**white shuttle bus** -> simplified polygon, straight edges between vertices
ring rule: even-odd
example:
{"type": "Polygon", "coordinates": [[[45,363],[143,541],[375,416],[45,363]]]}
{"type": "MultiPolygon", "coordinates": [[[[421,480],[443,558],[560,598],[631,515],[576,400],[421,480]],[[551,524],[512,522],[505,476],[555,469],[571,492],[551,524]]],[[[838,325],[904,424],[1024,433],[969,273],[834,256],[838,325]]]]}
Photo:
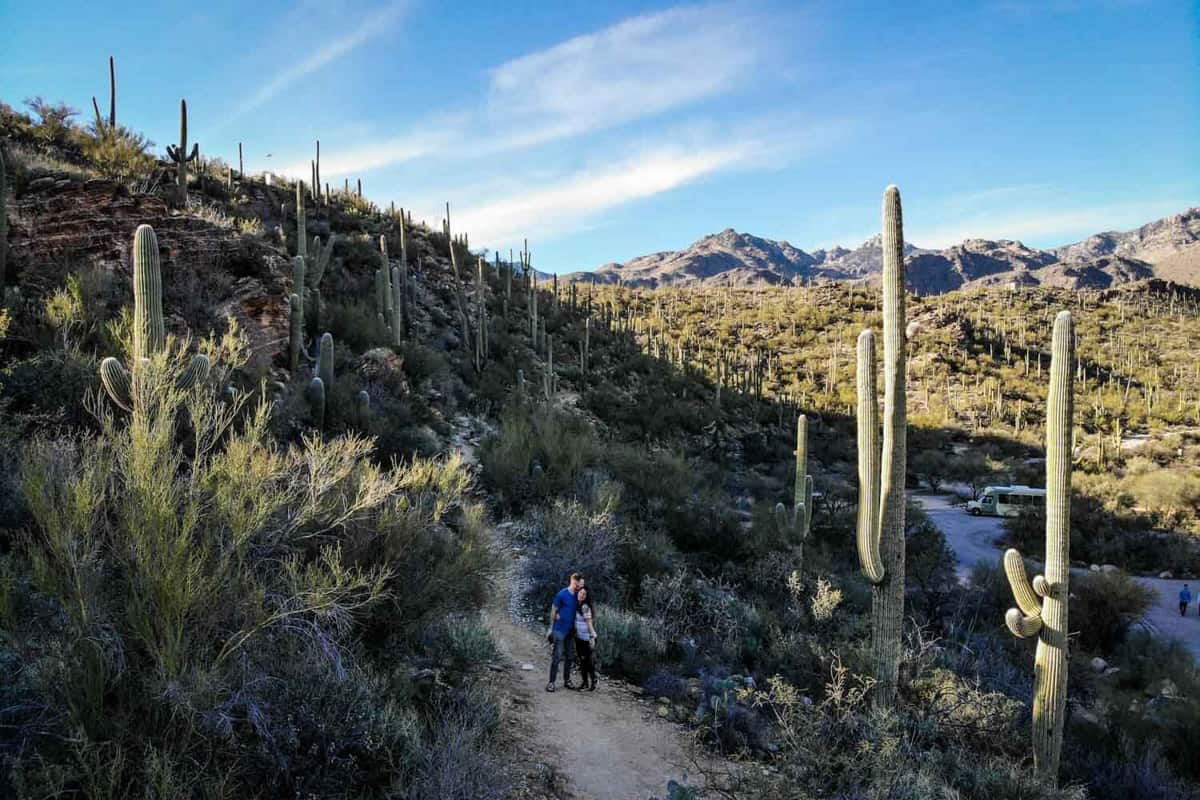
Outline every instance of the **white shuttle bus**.
{"type": "Polygon", "coordinates": [[[1034,488],[1022,485],[1010,486],[987,486],[978,499],[967,502],[966,509],[969,514],[976,516],[980,515],[1012,517],[1019,515],[1022,509],[1044,505],[1046,492],[1044,489],[1034,488]]]}

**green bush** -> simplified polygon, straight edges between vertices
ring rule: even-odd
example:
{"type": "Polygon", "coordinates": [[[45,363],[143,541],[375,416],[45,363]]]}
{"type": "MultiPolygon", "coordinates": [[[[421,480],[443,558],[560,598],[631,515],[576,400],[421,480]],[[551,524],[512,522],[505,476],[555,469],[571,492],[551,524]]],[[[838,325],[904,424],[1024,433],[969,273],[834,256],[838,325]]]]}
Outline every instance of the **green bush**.
{"type": "Polygon", "coordinates": [[[626,678],[635,682],[642,682],[660,667],[666,655],[666,643],[661,631],[654,622],[636,614],[622,610],[614,606],[603,605],[597,608],[595,623],[600,638],[597,648],[597,661],[601,670],[606,674],[626,678]]]}
{"type": "Polygon", "coordinates": [[[485,482],[499,492],[501,499],[512,507],[519,508],[528,503],[549,497],[572,494],[585,469],[595,464],[598,445],[588,423],[581,418],[557,410],[535,409],[529,406],[514,406],[506,409],[502,416],[499,433],[484,442],[479,453],[485,482]]]}
{"type": "Polygon", "coordinates": [[[1079,643],[1086,650],[1103,654],[1109,653],[1123,640],[1131,625],[1143,617],[1153,603],[1153,593],[1124,573],[1089,573],[1071,579],[1070,623],[1072,628],[1079,631],[1079,643]]]}

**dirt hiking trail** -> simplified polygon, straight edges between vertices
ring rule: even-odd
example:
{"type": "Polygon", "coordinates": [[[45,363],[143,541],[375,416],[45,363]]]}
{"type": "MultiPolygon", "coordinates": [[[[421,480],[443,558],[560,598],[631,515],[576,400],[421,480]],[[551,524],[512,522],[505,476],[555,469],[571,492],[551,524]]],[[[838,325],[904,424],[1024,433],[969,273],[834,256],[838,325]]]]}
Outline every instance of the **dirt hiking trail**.
{"type": "MultiPolygon", "coordinates": [[[[489,607],[484,610],[485,621],[506,663],[510,691],[509,714],[517,719],[522,748],[533,759],[552,765],[577,800],[643,800],[666,797],[668,780],[701,784],[701,779],[689,767],[690,737],[682,728],[658,717],[656,704],[640,701],[640,692],[603,674],[604,643],[598,645],[599,687],[595,692],[563,690],[560,676],[555,693],[546,692],[551,648],[541,634],[545,630],[515,619],[516,558],[502,531],[508,524],[502,523],[492,530],[497,556],[503,560],[489,607]]],[[[455,421],[458,431],[451,446],[470,465],[476,465],[480,422],[463,418],[455,421]]]]}
{"type": "Polygon", "coordinates": [[[519,701],[512,706],[544,760],[555,765],[579,800],[646,800],[652,797],[666,797],[668,780],[684,780],[688,748],[685,734],[676,726],[657,717],[652,706],[641,704],[625,685],[601,678],[596,692],[563,690],[560,679],[555,693],[545,692],[549,662],[549,646],[534,631],[513,621],[506,608],[490,608],[486,613],[487,621],[504,657],[512,662],[513,691],[519,701]]]}

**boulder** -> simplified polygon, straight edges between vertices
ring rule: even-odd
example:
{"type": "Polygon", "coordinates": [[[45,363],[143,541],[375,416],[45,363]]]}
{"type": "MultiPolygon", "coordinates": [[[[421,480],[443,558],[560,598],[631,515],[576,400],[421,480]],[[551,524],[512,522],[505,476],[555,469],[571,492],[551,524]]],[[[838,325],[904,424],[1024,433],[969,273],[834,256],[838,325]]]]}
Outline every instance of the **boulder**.
{"type": "Polygon", "coordinates": [[[1090,665],[1092,670],[1097,673],[1103,673],[1108,667],[1108,663],[1102,658],[1097,656],[1091,660],[1090,665]]]}
{"type": "Polygon", "coordinates": [[[1115,565],[1111,564],[1105,564],[1100,567],[1101,571],[1106,574],[1114,574],[1120,572],[1120,568],[1115,565]]]}
{"type": "Polygon", "coordinates": [[[1170,580],[1174,577],[1172,572],[1168,570],[1169,571],[1164,571],[1159,573],[1158,578],[1166,580],[1170,580]]]}

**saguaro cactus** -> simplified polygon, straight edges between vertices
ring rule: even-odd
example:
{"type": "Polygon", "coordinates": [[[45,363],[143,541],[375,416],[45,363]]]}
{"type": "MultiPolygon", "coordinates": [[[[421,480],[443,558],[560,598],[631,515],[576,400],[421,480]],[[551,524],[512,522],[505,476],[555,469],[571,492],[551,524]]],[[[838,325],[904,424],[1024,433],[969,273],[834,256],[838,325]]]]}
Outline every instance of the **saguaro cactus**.
{"type": "Polygon", "coordinates": [[[334,376],[334,346],[332,334],[327,332],[320,337],[317,355],[317,375],[322,381],[326,389],[332,389],[334,376]]]}
{"type": "MultiPolygon", "coordinates": [[[[152,226],[140,224],[135,233],[133,247],[133,284],[134,306],[131,361],[129,371],[116,358],[108,357],[102,361],[100,368],[101,381],[113,401],[127,411],[135,411],[134,383],[145,362],[165,347],[165,333],[162,308],[160,260],[157,239],[152,226]]],[[[207,378],[211,366],[206,356],[197,354],[178,380],[178,387],[185,390],[207,378]]]]}
{"type": "Polygon", "coordinates": [[[198,143],[194,144],[189,155],[187,148],[188,141],[187,126],[187,111],[186,100],[181,99],[180,110],[180,140],[178,145],[167,145],[167,156],[175,163],[177,168],[176,189],[177,202],[181,205],[186,205],[187,199],[187,164],[197,159],[199,155],[198,143]]]}
{"type": "Polygon", "coordinates": [[[1007,610],[1005,621],[1011,632],[1018,637],[1038,636],[1035,658],[1035,680],[1033,704],[1033,744],[1035,769],[1053,784],[1057,779],[1066,705],[1069,578],[1070,503],[1072,458],[1074,333],[1071,315],[1065,311],[1059,313],[1054,323],[1046,429],[1046,540],[1045,575],[1036,575],[1031,583],[1027,580],[1022,555],[1013,548],[1005,552],[1003,563],[1018,607],[1007,610]]]}
{"type": "Polygon", "coordinates": [[[6,168],[2,149],[0,149],[0,302],[4,300],[5,290],[7,247],[7,214],[6,204],[7,182],[6,168]]]}
{"type": "Polygon", "coordinates": [[[326,391],[324,383],[320,377],[313,377],[308,386],[306,393],[312,418],[317,428],[321,430],[324,426],[326,402],[326,391]]]}
{"type": "Polygon", "coordinates": [[[879,447],[879,425],[876,389],[874,332],[863,330],[858,341],[858,407],[857,424],[859,483],[857,545],[863,573],[873,585],[872,646],[876,687],[873,700],[877,706],[890,707],[896,695],[902,639],[905,545],[906,398],[905,317],[905,290],[901,199],[898,187],[890,186],[885,190],[883,204],[883,317],[885,393],[882,453],[879,447]]]}
{"type": "Polygon", "coordinates": [[[294,375],[299,367],[303,335],[303,306],[298,293],[292,293],[289,298],[289,367],[294,375]]]}
{"type": "Polygon", "coordinates": [[[803,546],[809,534],[812,512],[813,477],[807,474],[807,420],[805,415],[800,415],[797,420],[797,445],[795,453],[795,480],[793,509],[789,512],[783,503],[778,503],[775,508],[776,523],[779,529],[797,549],[798,571],[802,571],[803,561],[803,546]]]}

